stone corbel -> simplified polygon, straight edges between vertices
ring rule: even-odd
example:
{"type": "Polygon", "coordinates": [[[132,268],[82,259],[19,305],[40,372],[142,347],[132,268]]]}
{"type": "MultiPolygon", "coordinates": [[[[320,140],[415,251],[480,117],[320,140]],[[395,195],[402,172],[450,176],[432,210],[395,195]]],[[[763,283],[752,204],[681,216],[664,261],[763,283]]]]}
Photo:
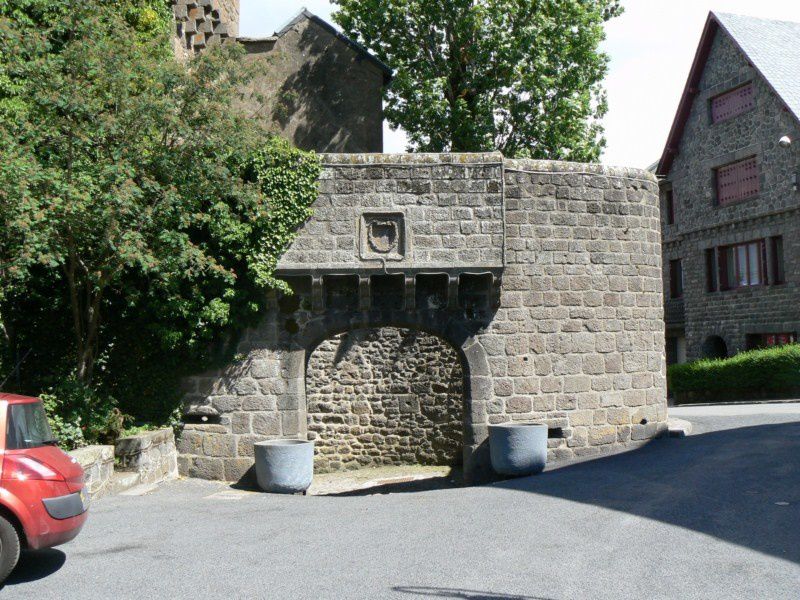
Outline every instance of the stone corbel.
{"type": "Polygon", "coordinates": [[[324,311],[324,291],[322,277],[319,275],[312,275],[312,282],[311,296],[312,304],[312,311],[316,313],[320,313],[324,311]]]}
{"type": "Polygon", "coordinates": [[[459,274],[448,274],[448,308],[452,310],[458,309],[459,274]]]}

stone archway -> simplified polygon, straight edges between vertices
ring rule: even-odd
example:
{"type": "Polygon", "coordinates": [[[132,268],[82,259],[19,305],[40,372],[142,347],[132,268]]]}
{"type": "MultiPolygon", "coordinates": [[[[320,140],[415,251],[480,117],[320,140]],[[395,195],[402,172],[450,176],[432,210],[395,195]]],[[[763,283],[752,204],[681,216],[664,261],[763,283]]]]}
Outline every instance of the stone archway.
{"type": "Polygon", "coordinates": [[[458,351],[442,338],[426,332],[400,327],[376,327],[352,330],[327,337],[309,355],[306,370],[306,396],[308,436],[316,441],[315,469],[319,472],[361,467],[411,464],[434,465],[458,465],[462,463],[466,417],[464,371],[458,351]]]}
{"type": "Polygon", "coordinates": [[[703,358],[719,359],[728,357],[728,350],[727,345],[724,339],[717,335],[712,335],[705,340],[702,347],[703,358]]]}

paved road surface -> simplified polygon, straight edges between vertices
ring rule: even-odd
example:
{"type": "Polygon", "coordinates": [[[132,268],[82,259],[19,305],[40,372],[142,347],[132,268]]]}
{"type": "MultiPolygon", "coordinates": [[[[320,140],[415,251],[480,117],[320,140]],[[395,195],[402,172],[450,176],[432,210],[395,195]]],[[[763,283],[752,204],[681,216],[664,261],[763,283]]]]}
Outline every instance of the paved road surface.
{"type": "Polygon", "coordinates": [[[566,467],[534,477],[482,487],[340,497],[281,497],[234,491],[220,484],[192,481],[175,482],[145,496],[104,498],[95,504],[88,524],[79,538],[60,549],[28,554],[1,593],[0,598],[102,598],[437,599],[493,600],[644,598],[800,599],[800,403],[719,409],[715,407],[676,409],[674,415],[694,422],[694,434],[683,440],[659,440],[636,452],[566,467]]]}

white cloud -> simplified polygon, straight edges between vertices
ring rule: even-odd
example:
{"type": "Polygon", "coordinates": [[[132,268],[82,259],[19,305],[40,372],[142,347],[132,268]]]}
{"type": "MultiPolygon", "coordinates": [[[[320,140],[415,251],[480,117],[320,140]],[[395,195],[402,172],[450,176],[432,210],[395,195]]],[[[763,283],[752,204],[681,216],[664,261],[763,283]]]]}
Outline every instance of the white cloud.
{"type": "MultiPolygon", "coordinates": [[[[626,14],[607,25],[608,38],[603,47],[611,56],[610,72],[606,81],[610,106],[605,122],[608,145],[604,158],[604,163],[644,167],[659,159],[675,113],[708,12],[712,10],[787,20],[800,20],[799,0],[760,0],[756,5],[750,0],[624,0],[626,14]]],[[[254,36],[272,34],[304,7],[328,21],[334,8],[328,0],[307,0],[303,3],[284,0],[241,0],[242,16],[241,35],[254,36]]],[[[392,132],[385,128],[385,148],[387,152],[402,152],[405,146],[405,139],[401,132],[392,132]]]]}

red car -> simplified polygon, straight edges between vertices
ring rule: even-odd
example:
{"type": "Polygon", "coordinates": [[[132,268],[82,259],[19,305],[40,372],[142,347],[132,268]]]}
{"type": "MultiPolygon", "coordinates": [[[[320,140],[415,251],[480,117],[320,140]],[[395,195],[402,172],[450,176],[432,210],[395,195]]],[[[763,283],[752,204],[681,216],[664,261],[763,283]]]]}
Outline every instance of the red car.
{"type": "Polygon", "coordinates": [[[58,448],[50,427],[41,401],[36,398],[6,394],[0,394],[0,583],[5,580],[17,564],[21,548],[36,549],[51,547],[70,541],[78,534],[86,520],[89,498],[84,483],[84,472],[76,460],[58,448]]]}

